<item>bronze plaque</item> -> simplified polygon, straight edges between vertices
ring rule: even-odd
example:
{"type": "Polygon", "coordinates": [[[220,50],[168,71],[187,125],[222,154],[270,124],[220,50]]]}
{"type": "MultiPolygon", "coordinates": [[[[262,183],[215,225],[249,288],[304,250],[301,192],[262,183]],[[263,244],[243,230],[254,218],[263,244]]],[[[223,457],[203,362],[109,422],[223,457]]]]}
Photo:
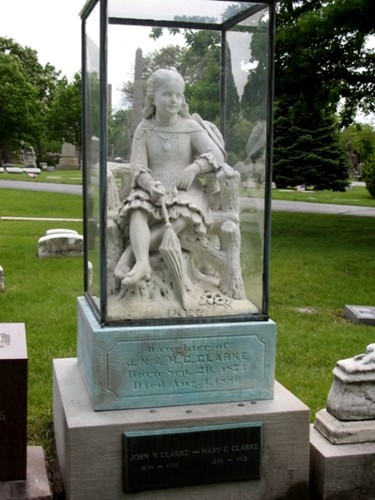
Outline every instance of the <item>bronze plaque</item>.
{"type": "Polygon", "coordinates": [[[124,455],[123,478],[123,488],[125,493],[130,492],[201,484],[258,479],[260,475],[261,441],[262,422],[247,423],[201,427],[129,432],[125,432],[123,436],[123,451],[124,455]]]}

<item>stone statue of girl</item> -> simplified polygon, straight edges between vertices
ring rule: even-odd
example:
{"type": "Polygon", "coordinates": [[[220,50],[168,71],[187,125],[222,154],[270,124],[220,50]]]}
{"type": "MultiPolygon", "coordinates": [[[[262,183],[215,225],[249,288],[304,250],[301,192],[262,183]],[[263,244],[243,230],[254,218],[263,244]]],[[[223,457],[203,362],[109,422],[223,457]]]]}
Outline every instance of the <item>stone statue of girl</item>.
{"type": "Polygon", "coordinates": [[[227,164],[223,139],[218,129],[211,123],[202,120],[199,115],[190,115],[184,94],[185,85],[182,76],[174,70],[160,69],[152,74],[148,82],[143,119],[135,131],[130,161],[131,188],[123,200],[116,218],[116,226],[122,236],[121,255],[112,269],[116,284],[112,292],[111,309],[126,317],[155,317],[187,315],[198,316],[254,312],[257,308],[246,299],[240,264],[239,198],[238,193],[239,174],[227,164]],[[120,293],[116,296],[120,282],[120,293]]]}
{"type": "Polygon", "coordinates": [[[165,225],[161,206],[161,198],[165,202],[170,220],[176,234],[192,229],[197,235],[205,235],[211,222],[207,198],[197,177],[217,169],[224,160],[224,152],[220,146],[198,122],[190,117],[184,94],[185,85],[182,76],[178,72],[168,69],[159,69],[152,74],[148,82],[146,101],[142,121],[135,131],[130,162],[134,181],[134,188],[123,204],[120,214],[120,224],[128,227],[130,244],[123,254],[115,269],[116,277],[122,279],[123,285],[131,285],[150,278],[151,271],[149,259],[149,253],[159,248],[165,229],[165,225]]]}

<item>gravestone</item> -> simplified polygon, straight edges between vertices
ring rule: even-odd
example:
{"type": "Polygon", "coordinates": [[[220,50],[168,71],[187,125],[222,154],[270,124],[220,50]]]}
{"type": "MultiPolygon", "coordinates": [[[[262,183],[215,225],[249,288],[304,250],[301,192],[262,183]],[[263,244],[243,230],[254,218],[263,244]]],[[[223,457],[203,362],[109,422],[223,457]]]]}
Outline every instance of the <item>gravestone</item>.
{"type": "Polygon", "coordinates": [[[5,289],[5,284],[4,271],[2,266],[0,266],[0,292],[4,291],[5,289]]]}
{"type": "Polygon", "coordinates": [[[6,168],[6,172],[12,174],[22,174],[24,172],[22,167],[13,167],[9,166],[7,167],[6,168]]]}
{"type": "Polygon", "coordinates": [[[74,145],[68,143],[64,143],[62,147],[62,153],[57,166],[57,170],[78,170],[79,166],[78,160],[76,154],[76,149],[74,145]]]}
{"type": "MultiPolygon", "coordinates": [[[[90,259],[94,266],[94,279],[91,287],[85,272],[85,296],[78,299],[78,358],[54,360],[54,422],[57,453],[68,499],[145,499],[238,498],[260,500],[280,498],[307,498],[308,464],[309,409],[274,380],[276,326],[268,317],[268,257],[270,141],[260,177],[264,193],[259,202],[259,235],[254,238],[253,219],[247,208],[241,214],[240,175],[229,163],[222,134],[216,125],[194,113],[190,116],[185,98],[183,76],[173,69],[159,68],[149,76],[141,121],[134,132],[129,169],[121,164],[127,183],[115,178],[115,169],[108,164],[106,128],[89,127],[84,141],[85,199],[85,267],[90,259]],[[99,129],[100,140],[91,136],[99,129]]],[[[217,24],[224,33],[238,22],[252,25],[261,10],[275,2],[267,0],[262,4],[244,4],[242,13],[217,24]]],[[[116,12],[127,34],[129,18],[134,23],[134,14],[124,1],[116,12]]],[[[186,27],[196,27],[188,9],[177,14],[186,27]]],[[[274,17],[270,7],[262,16],[262,37],[268,33],[263,24],[274,17]]],[[[225,130],[226,91],[223,84],[221,124],[225,130]]],[[[166,5],[163,27],[176,17],[175,5],[169,13],[166,5]]],[[[83,99],[85,117],[93,116],[91,99],[83,99]]],[[[100,92],[100,109],[106,109],[110,96],[100,92]]],[[[195,11],[200,11],[214,3],[199,0],[195,11]]],[[[246,36],[240,44],[250,58],[249,40],[246,36]]],[[[83,9],[84,28],[93,11],[83,9]]],[[[107,60],[100,56],[100,70],[106,71],[107,60]]],[[[273,49],[262,43],[265,58],[273,49]]],[[[154,13],[145,5],[146,22],[154,13]]],[[[223,33],[221,51],[229,40],[223,33]]],[[[226,75],[225,60],[219,70],[226,75]]],[[[265,92],[271,78],[264,78],[265,92]]],[[[87,86],[82,95],[92,95],[87,86]]],[[[269,23],[269,36],[274,27],[269,23]]]]}
{"type": "Polygon", "coordinates": [[[0,323],[0,500],[51,500],[52,496],[46,470],[44,452],[42,446],[27,446],[27,382],[28,362],[25,327],[23,323],[0,323]]]}
{"type": "Polygon", "coordinates": [[[369,306],[350,305],[346,305],[344,311],[344,317],[349,320],[354,321],[352,322],[368,325],[375,326],[375,307],[369,306]]]}
{"type": "Polygon", "coordinates": [[[370,344],[364,353],[348,359],[338,361],[333,371],[334,379],[327,398],[327,407],[317,412],[314,424],[311,429],[310,441],[311,453],[311,470],[310,474],[312,487],[318,498],[361,498],[361,500],[369,500],[374,498],[375,482],[373,472],[375,465],[375,344],[370,344]]]}
{"type": "Polygon", "coordinates": [[[6,324],[0,324],[0,432],[0,481],[24,480],[26,476],[26,446],[27,432],[26,428],[27,420],[27,367],[28,363],[25,332],[23,324],[6,324]]]}
{"type": "Polygon", "coordinates": [[[38,241],[38,256],[41,258],[54,257],[79,256],[83,255],[83,236],[78,234],[78,232],[73,230],[58,229],[56,230],[48,230],[45,236],[41,237],[38,241]]]}
{"type": "Polygon", "coordinates": [[[26,149],[24,156],[24,164],[26,168],[34,168],[37,166],[36,163],[36,155],[33,147],[30,147],[26,149]]]}

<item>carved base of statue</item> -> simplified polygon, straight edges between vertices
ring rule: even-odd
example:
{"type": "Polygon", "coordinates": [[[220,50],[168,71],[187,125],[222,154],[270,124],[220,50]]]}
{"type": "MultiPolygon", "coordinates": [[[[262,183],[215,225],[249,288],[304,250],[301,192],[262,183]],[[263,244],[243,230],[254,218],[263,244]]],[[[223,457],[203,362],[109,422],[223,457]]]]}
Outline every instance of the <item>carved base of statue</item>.
{"type": "Polygon", "coordinates": [[[222,291],[219,278],[212,269],[210,274],[199,272],[189,261],[190,254],[182,252],[182,265],[185,270],[183,283],[179,286],[159,254],[150,259],[152,271],[149,281],[143,280],[137,284],[128,286],[121,283],[118,278],[117,283],[118,290],[108,298],[108,309],[111,320],[128,319],[174,318],[190,316],[194,317],[251,314],[258,313],[258,308],[245,298],[236,299],[222,291]],[[190,272],[186,271],[190,266],[190,272]]]}

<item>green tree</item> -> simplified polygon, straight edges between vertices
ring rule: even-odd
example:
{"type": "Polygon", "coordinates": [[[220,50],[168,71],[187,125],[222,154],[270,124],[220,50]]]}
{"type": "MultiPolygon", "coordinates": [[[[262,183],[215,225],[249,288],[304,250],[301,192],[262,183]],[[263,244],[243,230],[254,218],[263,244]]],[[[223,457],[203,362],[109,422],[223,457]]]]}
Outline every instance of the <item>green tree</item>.
{"type": "Polygon", "coordinates": [[[49,139],[54,139],[63,142],[71,143],[77,145],[81,144],[81,78],[80,73],[76,73],[73,78],[73,81],[69,83],[66,78],[60,79],[56,87],[55,94],[46,114],[46,123],[48,127],[48,135],[49,139]]]}
{"type": "Polygon", "coordinates": [[[32,136],[34,128],[36,124],[37,108],[37,93],[35,87],[28,82],[16,61],[0,52],[0,164],[9,162],[11,148],[20,148],[20,141],[32,136]]]}
{"type": "Polygon", "coordinates": [[[374,153],[367,158],[364,164],[363,173],[363,177],[366,184],[366,187],[372,197],[375,197],[375,153],[374,153]]]}
{"type": "MultiPolygon", "coordinates": [[[[15,134],[9,140],[13,144],[20,139],[27,141],[37,149],[39,158],[42,154],[42,142],[47,134],[46,123],[46,114],[49,106],[54,96],[57,83],[60,73],[50,64],[43,66],[38,62],[37,52],[29,47],[23,47],[12,39],[4,37],[0,37],[0,53],[8,62],[7,67],[13,71],[16,76],[13,85],[18,87],[18,89],[13,88],[12,93],[4,96],[4,103],[0,110],[0,114],[5,114],[5,109],[11,107],[10,98],[18,93],[19,106],[22,110],[22,99],[20,96],[24,87],[26,96],[30,96],[31,88],[33,93],[34,107],[29,103],[28,111],[32,114],[32,124],[29,118],[24,123],[18,122],[17,130],[14,129],[15,134]]],[[[3,87],[9,75],[7,70],[0,74],[0,87],[3,87]]],[[[14,115],[18,114],[13,107],[14,115]]]]}
{"type": "Polygon", "coordinates": [[[354,123],[341,131],[339,138],[343,149],[349,154],[353,153],[358,154],[360,163],[365,162],[375,151],[375,129],[370,124],[354,123]]]}
{"type": "Polygon", "coordinates": [[[294,107],[278,109],[275,124],[274,153],[274,171],[273,178],[278,188],[292,187],[303,184],[318,190],[330,189],[336,191],[344,191],[347,184],[348,161],[339,142],[337,128],[331,114],[323,114],[314,122],[310,121],[311,115],[298,113],[298,117],[290,115],[296,111],[294,107]]]}
{"type": "Polygon", "coordinates": [[[115,157],[120,157],[129,159],[131,137],[132,115],[131,110],[123,109],[115,112],[110,118],[108,126],[108,135],[109,151],[115,157]]]}
{"type": "Polygon", "coordinates": [[[337,144],[338,127],[334,127],[336,111],[339,103],[343,102],[339,125],[352,122],[357,109],[373,110],[375,105],[374,94],[375,68],[373,55],[366,47],[366,37],[374,32],[374,24],[370,21],[370,2],[366,0],[332,0],[328,1],[316,0],[280,0],[279,6],[276,48],[276,80],[275,91],[277,104],[275,114],[274,175],[276,183],[294,185],[302,183],[313,185],[317,189],[343,189],[348,175],[342,152],[337,144]],[[321,159],[329,158],[329,162],[317,163],[312,169],[312,154],[321,159]],[[300,131],[303,137],[296,136],[294,145],[290,139],[291,130],[300,131]],[[307,137],[304,131],[310,131],[308,144],[304,141],[307,137]],[[316,175],[311,175],[314,170],[316,175]]]}
{"type": "Polygon", "coordinates": [[[277,19],[276,62],[276,94],[278,98],[283,98],[288,94],[313,97],[321,109],[329,107],[331,111],[336,112],[339,101],[344,99],[341,115],[342,124],[349,123],[354,119],[357,109],[368,111],[375,111],[375,59],[373,51],[367,47],[368,36],[375,33],[372,11],[372,2],[368,0],[280,0],[277,19]]]}

